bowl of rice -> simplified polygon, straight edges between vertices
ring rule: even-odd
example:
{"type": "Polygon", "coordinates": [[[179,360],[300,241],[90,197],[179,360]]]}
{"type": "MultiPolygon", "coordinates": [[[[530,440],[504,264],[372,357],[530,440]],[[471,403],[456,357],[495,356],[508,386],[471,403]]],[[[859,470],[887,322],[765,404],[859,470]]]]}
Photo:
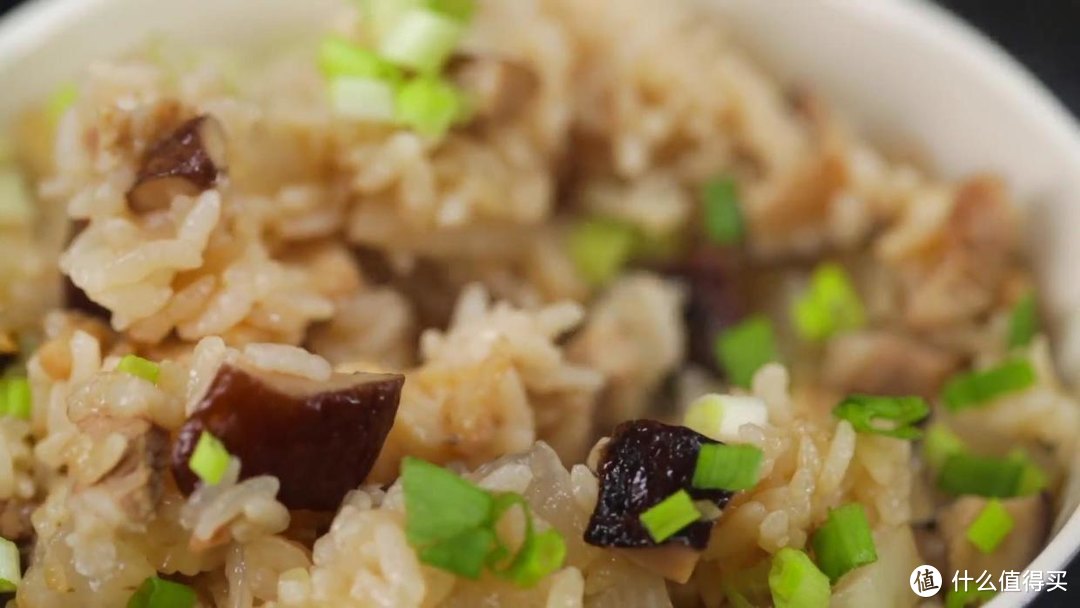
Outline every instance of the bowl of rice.
{"type": "Polygon", "coordinates": [[[779,608],[1022,605],[1041,593],[1064,597],[1063,574],[1080,541],[1077,433],[1080,428],[1080,287],[1072,280],[1080,212],[1080,135],[1060,104],[1004,53],[956,20],[923,2],[761,2],[757,0],[229,0],[35,0],[0,21],[0,503],[0,600],[13,607],[254,608],[493,606],[779,608]]]}

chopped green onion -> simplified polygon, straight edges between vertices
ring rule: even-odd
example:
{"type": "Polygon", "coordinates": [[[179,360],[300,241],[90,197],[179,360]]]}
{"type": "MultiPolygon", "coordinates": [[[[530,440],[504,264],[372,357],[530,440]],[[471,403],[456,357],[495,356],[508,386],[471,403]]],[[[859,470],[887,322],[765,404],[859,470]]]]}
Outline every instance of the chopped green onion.
{"type": "Polygon", "coordinates": [[[0,168],[0,225],[15,226],[25,225],[31,218],[33,210],[30,195],[20,174],[14,170],[0,168]]]}
{"type": "Polygon", "coordinates": [[[1023,467],[1016,491],[1016,496],[1026,496],[1038,493],[1047,487],[1049,481],[1047,475],[1038,465],[1034,463],[1022,449],[1018,449],[1011,452],[1007,457],[1020,463],[1023,467]]]}
{"type": "Polygon", "coordinates": [[[684,417],[683,425],[718,441],[738,441],[740,428],[747,423],[762,427],[767,424],[768,414],[764,401],[755,397],[731,395],[707,394],[700,397],[690,404],[684,417]]]}
{"type": "Polygon", "coordinates": [[[966,453],[957,453],[949,456],[942,467],[938,479],[938,487],[948,493],[956,495],[968,494],[989,497],[1007,498],[1019,495],[1021,490],[1025,489],[1025,477],[1032,475],[1028,468],[1035,466],[1025,458],[1021,459],[1015,456],[1002,458],[978,456],[966,453]]]}
{"type": "Polygon", "coordinates": [[[405,458],[402,470],[402,480],[408,517],[406,528],[407,539],[415,545],[425,545],[455,537],[469,530],[486,525],[492,515],[494,500],[490,494],[443,468],[419,459],[405,458]]]}
{"type": "Polygon", "coordinates": [[[15,591],[21,581],[20,555],[17,545],[13,542],[4,538],[0,538],[0,593],[7,593],[15,591]]]}
{"type": "Polygon", "coordinates": [[[78,90],[75,84],[71,83],[67,83],[57,88],[50,97],[46,105],[46,112],[50,121],[54,124],[73,106],[78,96],[78,90]]]}
{"type": "Polygon", "coordinates": [[[330,102],[335,112],[343,117],[359,121],[382,123],[393,123],[396,112],[396,91],[394,86],[386,81],[368,78],[340,77],[331,81],[329,88],[330,102]]]}
{"type": "Polygon", "coordinates": [[[341,77],[352,77],[382,81],[392,84],[400,83],[403,74],[397,67],[381,58],[375,53],[339,36],[329,36],[322,41],[319,50],[319,67],[325,77],[332,80],[341,77]]]}
{"type": "Polygon", "coordinates": [[[584,279],[594,286],[601,286],[607,283],[617,274],[630,258],[637,237],[635,229],[628,224],[607,218],[593,218],[584,220],[573,226],[568,236],[568,252],[577,269],[584,279]]]}
{"type": "Polygon", "coordinates": [[[437,12],[453,19],[463,22],[469,21],[475,12],[476,4],[475,0],[428,0],[427,6],[437,12]]]}
{"type": "Polygon", "coordinates": [[[829,578],[820,571],[805,553],[789,547],[784,547],[774,555],[768,579],[774,608],[821,608],[829,605],[831,592],[829,578]]]}
{"type": "Polygon", "coordinates": [[[735,244],[742,240],[744,232],[744,222],[737,196],[735,180],[728,178],[716,178],[705,183],[702,189],[702,197],[704,205],[704,226],[706,234],[712,242],[723,245],[735,244]]]}
{"type": "Polygon", "coordinates": [[[641,522],[655,542],[660,543],[666,540],[699,519],[701,515],[689,494],[684,490],[679,490],[639,515],[641,522]]]}
{"type": "Polygon", "coordinates": [[[193,589],[185,585],[167,580],[155,576],[146,578],[127,603],[127,608],[191,608],[196,605],[197,595],[193,589]]]}
{"type": "Polygon", "coordinates": [[[379,54],[386,59],[400,66],[423,73],[433,73],[439,70],[458,44],[465,30],[464,25],[458,20],[428,9],[416,8],[404,13],[380,41],[379,54]]]}
{"type": "Polygon", "coordinates": [[[29,419],[32,405],[31,391],[28,379],[24,376],[14,376],[0,380],[0,415],[23,419],[29,419]]]}
{"type": "Polygon", "coordinates": [[[1038,332],[1039,325],[1037,305],[1033,292],[1027,292],[1015,305],[1010,316],[1007,341],[1008,348],[1018,348],[1027,346],[1038,332]]]}
{"type": "Polygon", "coordinates": [[[718,336],[716,344],[716,358],[727,372],[732,383],[737,386],[749,388],[758,369],[767,363],[778,360],[773,329],[769,320],[762,315],[756,315],[725,331],[718,336]]]}
{"type": "Polygon", "coordinates": [[[751,566],[739,569],[725,569],[722,576],[720,586],[729,604],[734,608],[752,608],[769,605],[771,601],[771,590],[769,586],[769,575],[774,562],[770,559],[764,559],[751,566]]]}
{"type": "Polygon", "coordinates": [[[143,379],[156,384],[160,370],[158,364],[138,356],[129,354],[124,356],[117,365],[117,371],[123,372],[143,379]]]}
{"type": "Polygon", "coordinates": [[[521,587],[532,587],[545,577],[563,566],[566,556],[566,545],[562,536],[554,528],[535,534],[529,530],[525,541],[519,550],[517,555],[507,570],[497,573],[504,578],[521,587]]]}
{"type": "Polygon", "coordinates": [[[493,495],[441,467],[412,457],[404,459],[402,477],[406,508],[406,535],[411,545],[417,548],[421,561],[465,578],[477,579],[486,565],[497,575],[523,587],[530,587],[562,566],[566,554],[565,541],[555,529],[536,534],[528,504],[521,495],[512,493],[493,495]],[[524,541],[513,556],[498,537],[495,527],[502,515],[513,506],[520,506],[525,517],[526,531],[524,541]]]}
{"type": "Polygon", "coordinates": [[[815,533],[811,542],[820,568],[834,583],[846,573],[855,568],[875,562],[877,556],[872,534],[863,506],[857,503],[851,503],[830,511],[826,521],[815,533]]]}
{"type": "Polygon", "coordinates": [[[399,122],[426,136],[437,138],[443,136],[449,129],[451,125],[465,115],[465,103],[461,94],[455,86],[443,79],[432,77],[418,77],[405,84],[398,92],[396,100],[396,117],[399,122]]]}
{"type": "Polygon", "coordinates": [[[866,313],[858,294],[845,270],[837,264],[825,263],[818,266],[812,274],[807,291],[793,303],[792,310],[793,323],[800,336],[807,340],[820,341],[842,332],[857,329],[866,323],[866,313]]]}
{"type": "Polygon", "coordinates": [[[953,377],[944,387],[942,397],[947,407],[953,411],[981,405],[1007,394],[1023,390],[1033,385],[1036,380],[1036,374],[1030,362],[1022,359],[1016,359],[989,369],[961,374],[953,377]]]}
{"type": "Polygon", "coordinates": [[[203,431],[198,440],[189,462],[190,469],[205,483],[209,485],[216,485],[221,481],[229,465],[230,455],[224,445],[215,437],[207,431],[203,431]]]}
{"type": "Polygon", "coordinates": [[[923,439],[923,459],[932,469],[940,470],[950,455],[964,452],[966,448],[962,440],[943,424],[939,423],[930,426],[923,439]]]}
{"type": "Polygon", "coordinates": [[[1014,526],[1014,520],[1002,503],[996,499],[990,499],[986,504],[975,519],[971,522],[966,531],[966,537],[980,552],[988,554],[993,552],[1007,536],[1014,526]]]}
{"type": "Polygon", "coordinates": [[[721,489],[734,491],[750,489],[756,485],[759,479],[760,469],[763,458],[763,451],[756,446],[748,445],[703,444],[699,451],[692,480],[692,486],[701,489],[721,489]]]}
{"type": "Polygon", "coordinates": [[[376,42],[381,41],[397,24],[403,15],[411,10],[424,7],[426,0],[360,0],[362,11],[363,23],[369,27],[369,31],[376,42]]]}
{"type": "Polygon", "coordinates": [[[919,439],[921,431],[913,425],[926,418],[930,412],[930,408],[926,401],[920,397],[884,397],[864,395],[850,395],[833,409],[833,416],[849,421],[857,432],[872,433],[907,440],[919,439]]]}
{"type": "Polygon", "coordinates": [[[456,535],[420,548],[418,554],[421,561],[427,564],[452,573],[458,576],[474,580],[479,578],[487,561],[487,557],[496,542],[496,534],[492,529],[478,527],[465,530],[456,535]]]}

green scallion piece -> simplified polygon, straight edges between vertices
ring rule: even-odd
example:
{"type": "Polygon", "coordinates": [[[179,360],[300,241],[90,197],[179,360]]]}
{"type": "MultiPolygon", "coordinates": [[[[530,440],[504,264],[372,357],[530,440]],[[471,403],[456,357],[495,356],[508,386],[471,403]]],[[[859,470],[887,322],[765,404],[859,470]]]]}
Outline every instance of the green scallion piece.
{"type": "Polygon", "coordinates": [[[756,371],[767,363],[778,360],[772,323],[762,315],[756,315],[723,332],[718,336],[715,348],[717,360],[726,371],[732,384],[749,389],[756,371]]]}
{"type": "Polygon", "coordinates": [[[486,566],[495,574],[521,587],[530,587],[562,566],[566,554],[565,541],[555,529],[536,534],[528,504],[521,495],[513,493],[491,494],[445,469],[415,458],[406,458],[401,472],[406,508],[406,536],[425,563],[469,579],[478,579],[486,566]],[[498,536],[495,527],[502,515],[515,506],[521,507],[525,517],[526,533],[521,545],[513,556],[498,536]]]}
{"type": "Polygon", "coordinates": [[[74,104],[78,97],[78,89],[74,83],[66,83],[57,88],[49,98],[46,107],[46,112],[49,119],[54,125],[74,104]]]}
{"type": "Polygon", "coordinates": [[[430,9],[451,18],[464,23],[469,21],[475,12],[476,6],[475,0],[428,0],[427,5],[430,9]]]}
{"type": "Polygon", "coordinates": [[[849,421],[857,432],[870,433],[908,440],[919,439],[922,431],[913,425],[925,419],[930,414],[930,408],[926,401],[920,397],[884,397],[864,395],[850,395],[833,409],[833,416],[849,421]]]}
{"type": "Polygon", "coordinates": [[[145,579],[127,603],[127,608],[191,608],[196,605],[197,595],[193,589],[185,585],[167,580],[155,576],[145,579]]]}
{"type": "Polygon", "coordinates": [[[31,417],[32,397],[29,381],[25,376],[14,376],[0,380],[0,415],[27,420],[31,417]]]}
{"type": "Polygon", "coordinates": [[[815,533],[811,542],[819,566],[834,584],[842,576],[851,570],[876,561],[877,556],[872,534],[863,505],[856,503],[851,503],[830,511],[826,521],[815,533]]]}
{"type": "Polygon", "coordinates": [[[156,384],[160,370],[159,365],[153,362],[135,355],[128,354],[121,358],[116,368],[119,371],[130,375],[135,376],[156,384]]]}
{"type": "Polygon", "coordinates": [[[465,28],[461,21],[430,9],[417,8],[405,12],[385,34],[379,43],[379,54],[386,59],[402,67],[422,73],[437,73],[453,51],[463,35],[465,28]]]}
{"type": "Polygon", "coordinates": [[[1016,496],[1026,496],[1038,493],[1047,487],[1049,480],[1046,473],[1020,448],[1011,452],[1007,457],[1020,463],[1023,467],[1016,491],[1016,496]]]}
{"type": "Polygon", "coordinates": [[[701,514],[695,505],[689,493],[684,490],[679,490],[647,510],[640,515],[640,520],[654,541],[658,543],[663,542],[700,518],[701,514]]]}
{"type": "Polygon", "coordinates": [[[933,469],[940,470],[951,455],[964,452],[966,447],[961,439],[947,427],[940,423],[930,425],[923,439],[922,449],[924,461],[933,469]]]}
{"type": "Polygon", "coordinates": [[[811,276],[807,291],[792,304],[792,319],[796,330],[802,338],[812,341],[821,341],[840,333],[860,328],[866,323],[866,314],[861,300],[846,271],[836,263],[825,263],[818,266],[811,276]]]}
{"type": "Polygon", "coordinates": [[[27,224],[33,216],[33,208],[30,195],[22,177],[17,171],[0,167],[0,225],[7,226],[22,226],[27,224]]]}
{"type": "Polygon", "coordinates": [[[712,242],[722,245],[732,245],[741,241],[745,230],[743,218],[737,195],[736,185],[733,179],[720,177],[706,182],[702,189],[702,196],[704,211],[704,227],[706,235],[712,242]]]}
{"type": "Polygon", "coordinates": [[[520,587],[532,587],[545,577],[561,568],[566,559],[566,545],[562,535],[552,528],[539,533],[529,534],[509,568],[502,576],[520,587]]]}
{"type": "Polygon", "coordinates": [[[229,465],[230,455],[222,442],[207,431],[203,431],[198,440],[189,461],[189,467],[203,482],[209,485],[215,485],[220,483],[229,465]]]}
{"type": "Polygon", "coordinates": [[[1009,349],[1021,348],[1027,346],[1039,331],[1039,324],[1037,304],[1033,292],[1028,292],[1016,303],[1010,315],[1007,339],[1009,349]]]}
{"type": "Polygon", "coordinates": [[[1003,458],[980,456],[964,453],[955,453],[948,457],[941,468],[938,479],[938,485],[941,490],[954,495],[975,495],[987,497],[1009,498],[1019,495],[1026,485],[1032,485],[1029,480],[1025,485],[1025,479],[1033,475],[1028,468],[1036,466],[1025,459],[1012,456],[1003,458]]]}
{"type": "Polygon", "coordinates": [[[403,77],[401,70],[372,51],[356,44],[341,36],[328,36],[320,44],[318,57],[320,70],[326,78],[331,80],[341,77],[353,77],[383,81],[392,84],[400,83],[403,77]]]}
{"type": "Polygon", "coordinates": [[[455,122],[459,121],[466,113],[464,100],[459,90],[452,84],[440,78],[432,77],[417,77],[408,82],[399,89],[396,100],[396,120],[426,137],[438,138],[443,136],[455,122]]]}
{"type": "Polygon", "coordinates": [[[21,581],[20,555],[17,545],[13,542],[4,538],[0,538],[0,593],[7,593],[14,592],[17,588],[21,581]]]}
{"type": "Polygon", "coordinates": [[[603,286],[613,279],[629,260],[633,251],[637,237],[636,230],[628,224],[607,218],[593,218],[581,221],[573,226],[569,232],[567,244],[569,255],[582,277],[593,286],[603,286]]]}
{"type": "Polygon", "coordinates": [[[475,580],[479,578],[487,562],[488,556],[496,542],[496,534],[491,528],[477,527],[465,530],[456,535],[420,548],[418,554],[422,562],[464,578],[475,580]]]}
{"type": "Polygon", "coordinates": [[[812,562],[807,554],[792,548],[784,547],[774,555],[768,578],[774,608],[821,608],[829,605],[831,591],[829,578],[812,562]]]}
{"type": "Polygon", "coordinates": [[[1002,503],[996,499],[990,499],[986,504],[975,519],[971,522],[966,531],[966,537],[980,552],[988,554],[993,552],[1008,535],[1014,526],[1014,520],[1002,503]]]}
{"type": "Polygon", "coordinates": [[[948,409],[954,411],[982,405],[1004,395],[1021,391],[1034,385],[1036,378],[1035,370],[1029,361],[1021,359],[1015,359],[989,369],[961,374],[952,378],[944,387],[942,397],[948,409]]]}
{"type": "Polygon", "coordinates": [[[416,458],[406,458],[402,467],[402,478],[407,514],[406,535],[411,544],[424,546],[453,538],[475,528],[488,526],[493,512],[494,500],[490,494],[443,468],[416,458]]]}
{"type": "Polygon", "coordinates": [[[751,445],[703,444],[700,448],[692,480],[692,487],[711,490],[721,489],[733,491],[746,490],[755,486],[759,480],[760,469],[763,458],[763,450],[751,445]]]}
{"type": "Polygon", "coordinates": [[[362,122],[381,123],[389,124],[395,121],[397,88],[392,83],[379,79],[355,77],[338,77],[331,81],[329,87],[330,103],[335,113],[342,117],[362,122]]]}

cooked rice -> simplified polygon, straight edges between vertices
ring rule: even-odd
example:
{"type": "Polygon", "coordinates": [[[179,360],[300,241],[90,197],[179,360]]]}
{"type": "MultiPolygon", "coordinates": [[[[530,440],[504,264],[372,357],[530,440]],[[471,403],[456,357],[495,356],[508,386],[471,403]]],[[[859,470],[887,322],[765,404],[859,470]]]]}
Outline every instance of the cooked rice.
{"type": "MultiPolygon", "coordinates": [[[[34,548],[14,605],[30,608],[121,606],[146,577],[162,575],[196,588],[202,605],[235,608],[518,606],[613,608],[731,605],[731,581],[763,582],[762,565],[784,546],[804,549],[831,509],[853,501],[865,506],[880,560],[848,575],[834,588],[833,606],[915,605],[905,582],[913,566],[939,559],[923,531],[941,501],[912,442],[859,432],[829,411],[845,393],[883,390],[937,396],[944,380],[965,366],[986,367],[1004,359],[1008,312],[1034,282],[1022,256],[1020,217],[1000,180],[985,175],[951,182],[883,157],[805,90],[792,92],[763,73],[735,44],[719,18],[686,4],[641,0],[483,0],[463,46],[477,55],[509,58],[527,68],[539,82],[534,99],[502,123],[452,131],[439,142],[402,129],[350,124],[334,116],[310,50],[282,52],[241,71],[219,53],[157,49],[90,65],[79,85],[79,99],[54,126],[32,114],[16,142],[22,164],[35,169],[37,213],[0,228],[0,334],[19,336],[34,400],[30,421],[0,417],[0,532],[34,548]],[[689,583],[670,583],[631,554],[588,545],[582,537],[600,492],[589,448],[621,420],[644,417],[678,421],[688,402],[706,392],[738,392],[692,359],[685,345],[703,331],[683,316],[696,288],[649,261],[598,289],[581,277],[563,241],[575,218],[597,215],[619,219],[646,236],[679,241],[698,231],[697,190],[718,173],[736,178],[750,239],[738,258],[754,307],[782,319],[814,260],[839,259],[849,270],[867,309],[868,327],[808,348],[779,326],[786,367],[772,363],[757,371],[750,392],[767,407],[767,424],[741,426],[739,439],[764,451],[761,482],[726,505],[689,583]],[[399,370],[407,375],[393,426],[368,479],[332,513],[292,512],[277,499],[282,481],[271,475],[242,477],[244,463],[233,457],[223,480],[184,497],[167,470],[157,488],[119,475],[145,437],[129,425],[148,421],[174,438],[226,362],[318,383],[338,372],[399,370]],[[408,541],[399,466],[407,455],[453,467],[484,489],[522,493],[541,527],[559,530],[568,548],[564,566],[527,590],[489,575],[472,582],[425,564],[408,541]],[[204,113],[219,119],[228,135],[229,177],[201,194],[174,196],[159,214],[135,215],[126,198],[148,148],[187,119],[204,113]],[[57,269],[106,312],[107,320],[58,305],[57,269]],[[160,361],[156,384],[115,369],[130,352],[160,361]]],[[[1024,353],[1038,371],[1036,385],[959,414],[935,409],[974,449],[999,456],[1023,447],[1048,474],[1051,490],[1063,487],[1077,455],[1078,403],[1056,372],[1048,338],[1040,335],[1024,353]]],[[[358,15],[346,11],[333,28],[354,33],[358,15]]]]}

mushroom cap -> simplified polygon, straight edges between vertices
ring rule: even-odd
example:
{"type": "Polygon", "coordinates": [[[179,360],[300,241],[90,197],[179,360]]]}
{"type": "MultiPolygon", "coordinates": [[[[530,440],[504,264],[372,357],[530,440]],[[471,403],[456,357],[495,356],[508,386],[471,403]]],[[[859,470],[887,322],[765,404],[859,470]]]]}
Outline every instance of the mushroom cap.
{"type": "Polygon", "coordinates": [[[199,481],[188,463],[199,437],[205,430],[219,439],[233,456],[240,458],[242,479],[265,474],[275,476],[281,483],[278,499],[290,509],[332,510],[337,508],[344,495],[362,483],[376,460],[395,417],[404,377],[398,374],[334,374],[329,380],[320,381],[226,363],[222,365],[202,400],[181,429],[173,449],[172,468],[179,488],[186,494],[192,492],[199,481]]]}

